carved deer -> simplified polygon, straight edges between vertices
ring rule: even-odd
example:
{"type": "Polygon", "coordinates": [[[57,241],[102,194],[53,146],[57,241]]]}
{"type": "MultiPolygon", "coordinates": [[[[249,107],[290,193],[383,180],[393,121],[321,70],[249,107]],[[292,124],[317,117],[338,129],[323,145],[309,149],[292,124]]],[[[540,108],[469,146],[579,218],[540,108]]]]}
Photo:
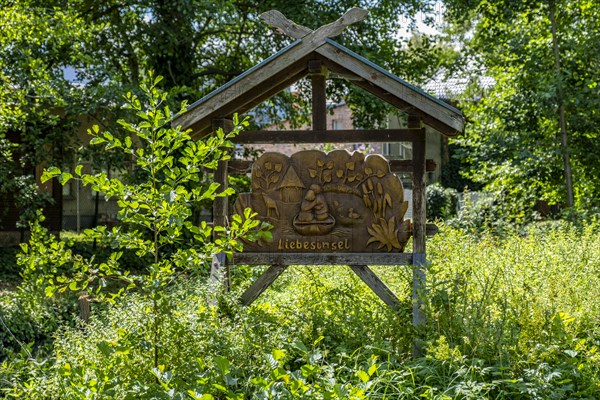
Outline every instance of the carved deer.
{"type": "Polygon", "coordinates": [[[272,216],[272,212],[273,210],[278,219],[280,216],[276,202],[276,201],[264,192],[262,192],[262,197],[266,207],[266,214],[267,218],[272,216]]]}

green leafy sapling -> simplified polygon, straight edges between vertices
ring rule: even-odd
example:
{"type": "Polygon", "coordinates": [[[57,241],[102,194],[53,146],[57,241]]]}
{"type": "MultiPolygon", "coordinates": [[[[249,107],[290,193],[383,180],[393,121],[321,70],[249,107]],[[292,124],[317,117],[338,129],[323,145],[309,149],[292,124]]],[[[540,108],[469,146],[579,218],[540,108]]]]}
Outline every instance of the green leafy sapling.
{"type": "MultiPolygon", "coordinates": [[[[111,178],[104,172],[93,174],[84,173],[82,165],[77,166],[72,173],[53,167],[45,171],[42,178],[43,182],[56,177],[62,185],[77,178],[82,184],[117,200],[120,209],[118,215],[122,225],[109,229],[103,226],[86,230],[83,234],[115,249],[109,259],[101,263],[75,255],[68,249],[61,247],[61,263],[70,265],[65,271],[59,271],[49,263],[40,262],[39,246],[34,243],[23,247],[22,264],[26,266],[26,275],[42,277],[48,296],[57,291],[83,291],[98,299],[110,300],[124,290],[133,288],[155,299],[160,299],[165,288],[181,274],[191,274],[205,271],[214,255],[220,253],[230,254],[243,248],[240,239],[255,240],[262,238],[269,239],[270,234],[264,225],[252,218],[257,215],[247,208],[242,216],[234,216],[227,227],[212,227],[205,222],[196,225],[191,219],[193,207],[202,201],[213,201],[216,197],[231,195],[232,189],[220,190],[219,185],[207,177],[206,170],[215,169],[219,161],[230,159],[231,139],[249,123],[234,116],[234,129],[229,133],[220,129],[201,140],[192,140],[188,131],[169,125],[173,115],[166,102],[168,94],[157,87],[162,77],[149,77],[141,86],[145,98],[129,93],[125,96],[126,107],[132,110],[138,118],[138,122],[118,121],[130,135],[121,140],[95,126],[89,132],[93,137],[90,145],[101,145],[122,152],[143,179],[135,184],[128,183],[118,178],[111,178]],[[134,251],[137,256],[149,261],[145,273],[134,277],[120,267],[119,260],[124,249],[134,251]],[[116,291],[106,290],[107,286],[120,288],[116,291]],[[117,285],[108,285],[115,280],[117,285]]],[[[41,240],[40,227],[33,227],[34,239],[41,240]]],[[[55,239],[49,238],[44,240],[57,243],[55,239]]]]}

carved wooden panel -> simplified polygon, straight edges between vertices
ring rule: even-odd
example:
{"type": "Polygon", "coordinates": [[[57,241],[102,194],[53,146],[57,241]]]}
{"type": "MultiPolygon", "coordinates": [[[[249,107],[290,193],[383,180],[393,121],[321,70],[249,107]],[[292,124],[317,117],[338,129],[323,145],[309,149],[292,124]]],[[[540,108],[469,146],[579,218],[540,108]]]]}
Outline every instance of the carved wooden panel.
{"type": "Polygon", "coordinates": [[[388,161],[380,155],[365,155],[358,152],[350,153],[345,150],[337,150],[327,154],[316,150],[297,152],[290,157],[274,152],[264,153],[254,164],[252,170],[252,192],[240,194],[235,204],[235,211],[241,215],[244,208],[249,207],[258,213],[259,218],[273,224],[273,238],[272,242],[245,243],[245,251],[264,252],[402,252],[411,234],[411,222],[403,219],[409,203],[403,200],[403,188],[399,179],[391,173],[388,161]]]}

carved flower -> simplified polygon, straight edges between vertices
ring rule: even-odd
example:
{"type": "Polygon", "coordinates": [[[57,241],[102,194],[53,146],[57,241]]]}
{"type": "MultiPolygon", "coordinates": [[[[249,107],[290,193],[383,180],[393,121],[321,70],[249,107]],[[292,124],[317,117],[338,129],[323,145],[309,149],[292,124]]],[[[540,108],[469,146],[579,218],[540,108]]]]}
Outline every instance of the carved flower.
{"type": "Polygon", "coordinates": [[[371,236],[367,242],[367,245],[374,243],[379,242],[378,250],[386,246],[388,252],[394,248],[400,250],[402,247],[399,242],[398,237],[398,231],[395,227],[395,217],[391,217],[387,223],[384,218],[379,219],[379,224],[372,224],[372,226],[366,229],[371,236]]]}

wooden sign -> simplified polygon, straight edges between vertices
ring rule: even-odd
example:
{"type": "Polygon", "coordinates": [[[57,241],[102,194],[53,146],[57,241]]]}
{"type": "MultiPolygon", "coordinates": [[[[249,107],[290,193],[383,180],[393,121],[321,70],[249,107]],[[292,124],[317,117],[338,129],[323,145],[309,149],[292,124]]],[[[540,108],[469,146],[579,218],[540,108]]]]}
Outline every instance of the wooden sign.
{"type": "Polygon", "coordinates": [[[327,154],[316,150],[297,152],[290,157],[274,152],[264,153],[253,165],[251,178],[252,192],[240,194],[235,204],[236,212],[243,215],[243,209],[249,207],[258,213],[258,218],[273,225],[273,240],[245,244],[245,252],[402,252],[411,234],[411,222],[403,219],[409,204],[404,200],[402,183],[390,170],[388,160],[378,155],[366,156],[359,152],[350,153],[345,150],[337,150],[327,154]]]}

